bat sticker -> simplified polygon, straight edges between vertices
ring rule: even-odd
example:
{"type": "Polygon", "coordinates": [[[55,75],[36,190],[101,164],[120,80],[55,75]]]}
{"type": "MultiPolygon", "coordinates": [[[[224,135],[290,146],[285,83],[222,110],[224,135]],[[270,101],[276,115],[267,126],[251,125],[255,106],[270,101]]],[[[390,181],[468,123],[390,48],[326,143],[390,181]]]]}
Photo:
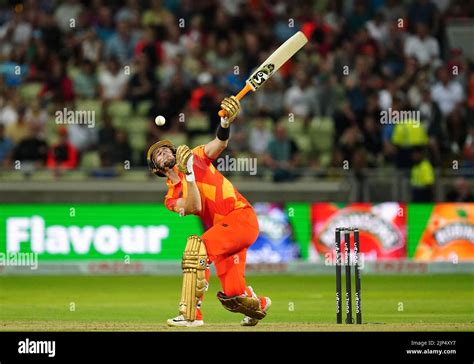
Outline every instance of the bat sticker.
{"type": "Polygon", "coordinates": [[[253,87],[255,89],[256,89],[262,85],[272,74],[275,68],[274,64],[269,63],[263,66],[253,75],[249,81],[253,87]]]}

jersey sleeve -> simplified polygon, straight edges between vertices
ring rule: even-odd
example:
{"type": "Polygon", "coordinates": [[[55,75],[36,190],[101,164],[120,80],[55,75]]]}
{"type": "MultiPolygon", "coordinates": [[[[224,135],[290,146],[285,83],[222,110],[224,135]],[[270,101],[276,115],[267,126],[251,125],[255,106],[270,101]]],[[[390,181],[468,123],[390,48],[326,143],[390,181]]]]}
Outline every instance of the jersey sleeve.
{"type": "Polygon", "coordinates": [[[207,165],[211,164],[213,160],[206,155],[205,150],[205,145],[201,145],[196,147],[192,150],[194,156],[199,158],[200,159],[205,162],[206,166],[207,165]]]}
{"type": "Polygon", "coordinates": [[[171,183],[167,183],[169,189],[165,197],[165,201],[164,201],[166,208],[173,212],[176,212],[175,208],[178,200],[180,196],[178,189],[171,183]]]}

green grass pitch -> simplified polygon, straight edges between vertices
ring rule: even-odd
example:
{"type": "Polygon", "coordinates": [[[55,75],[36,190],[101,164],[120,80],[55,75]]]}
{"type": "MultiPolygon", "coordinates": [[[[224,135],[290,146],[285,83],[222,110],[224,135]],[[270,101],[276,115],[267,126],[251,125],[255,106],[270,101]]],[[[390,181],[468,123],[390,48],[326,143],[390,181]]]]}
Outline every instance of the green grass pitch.
{"type": "MultiPolygon", "coordinates": [[[[335,276],[309,276],[269,275],[247,277],[247,283],[253,286],[257,293],[272,297],[273,304],[267,317],[254,328],[239,327],[241,315],[230,313],[223,308],[215,296],[221,285],[216,278],[211,278],[210,287],[203,304],[205,327],[190,329],[194,331],[236,331],[333,331],[337,330],[364,331],[474,331],[474,281],[472,275],[382,276],[362,276],[362,296],[363,325],[335,325],[335,276]]],[[[176,331],[176,328],[167,328],[165,320],[176,315],[182,278],[178,276],[54,277],[12,277],[2,276],[0,280],[0,331],[138,331],[176,331]]]]}

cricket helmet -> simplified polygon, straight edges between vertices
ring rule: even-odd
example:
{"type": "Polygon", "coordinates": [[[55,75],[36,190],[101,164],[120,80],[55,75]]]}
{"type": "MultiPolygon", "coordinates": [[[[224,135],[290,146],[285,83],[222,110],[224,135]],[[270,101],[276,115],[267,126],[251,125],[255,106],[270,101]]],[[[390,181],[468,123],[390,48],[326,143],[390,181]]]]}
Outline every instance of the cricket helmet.
{"type": "Polygon", "coordinates": [[[166,147],[170,149],[175,156],[176,152],[176,148],[174,144],[169,140],[161,140],[151,145],[148,150],[147,155],[147,162],[150,169],[154,174],[160,177],[166,177],[166,176],[155,163],[153,159],[153,155],[155,151],[156,151],[162,147],[166,147]]]}

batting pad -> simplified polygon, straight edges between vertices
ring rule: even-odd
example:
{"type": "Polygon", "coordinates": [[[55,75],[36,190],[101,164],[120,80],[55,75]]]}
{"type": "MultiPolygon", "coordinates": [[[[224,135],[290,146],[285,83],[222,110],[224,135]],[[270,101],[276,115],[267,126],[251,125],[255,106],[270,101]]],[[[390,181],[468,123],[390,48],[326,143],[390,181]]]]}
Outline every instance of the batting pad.
{"type": "Polygon", "coordinates": [[[196,317],[196,311],[197,305],[204,293],[206,288],[206,282],[205,273],[207,262],[207,252],[203,241],[198,235],[192,235],[188,238],[182,261],[183,281],[181,301],[180,300],[179,311],[187,320],[194,321],[196,317]]]}

